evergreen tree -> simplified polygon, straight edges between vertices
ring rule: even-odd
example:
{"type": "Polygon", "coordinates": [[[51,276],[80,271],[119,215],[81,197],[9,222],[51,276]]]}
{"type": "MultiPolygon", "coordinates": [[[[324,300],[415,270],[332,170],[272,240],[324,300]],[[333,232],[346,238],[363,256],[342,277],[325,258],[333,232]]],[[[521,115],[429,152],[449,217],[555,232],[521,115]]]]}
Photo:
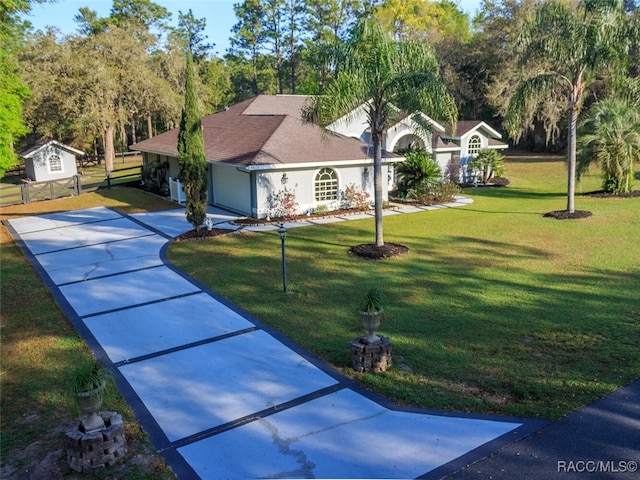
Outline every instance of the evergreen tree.
{"type": "Polygon", "coordinates": [[[187,201],[186,206],[186,218],[194,227],[196,231],[200,229],[206,217],[206,195],[207,191],[206,162],[204,151],[204,144],[200,117],[198,109],[195,77],[192,54],[188,50],[186,64],[185,101],[181,119],[178,140],[178,160],[187,201]]]}

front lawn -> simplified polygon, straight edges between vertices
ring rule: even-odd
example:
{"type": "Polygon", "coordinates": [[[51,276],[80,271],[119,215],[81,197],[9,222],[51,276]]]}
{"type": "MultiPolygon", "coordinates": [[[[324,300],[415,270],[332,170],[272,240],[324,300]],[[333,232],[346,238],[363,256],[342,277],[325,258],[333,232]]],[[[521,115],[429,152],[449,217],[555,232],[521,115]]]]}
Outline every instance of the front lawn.
{"type": "MultiPolygon", "coordinates": [[[[385,241],[402,244],[410,248],[408,255],[378,262],[348,256],[348,247],[374,241],[373,219],[290,229],[286,239],[289,294],[282,293],[280,240],[276,232],[231,235],[210,240],[173,243],[168,254],[175,265],[364,384],[402,404],[555,419],[640,376],[640,250],[640,198],[600,198],[578,195],[575,208],[594,212],[591,218],[563,221],[542,217],[544,213],[565,208],[566,172],[561,157],[507,158],[506,166],[510,187],[465,190],[475,202],[467,207],[384,217],[385,241]],[[395,366],[385,374],[354,374],[349,365],[349,340],[363,333],[356,311],[357,298],[370,285],[380,285],[389,300],[380,332],[392,338],[395,366]]],[[[578,191],[590,192],[599,189],[599,175],[588,176],[578,191]]]]}

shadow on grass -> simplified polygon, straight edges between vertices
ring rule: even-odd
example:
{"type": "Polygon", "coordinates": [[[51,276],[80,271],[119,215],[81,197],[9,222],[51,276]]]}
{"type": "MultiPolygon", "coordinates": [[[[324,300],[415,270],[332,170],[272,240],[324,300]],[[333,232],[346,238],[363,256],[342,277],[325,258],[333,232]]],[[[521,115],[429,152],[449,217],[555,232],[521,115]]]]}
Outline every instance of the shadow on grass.
{"type": "Polygon", "coordinates": [[[538,199],[561,198],[566,197],[566,194],[561,192],[541,192],[509,186],[508,187],[488,188],[476,187],[478,188],[467,189],[463,190],[463,195],[467,195],[473,197],[500,198],[511,199],[538,199]]]}
{"type": "Polygon", "coordinates": [[[418,234],[402,237],[411,250],[406,256],[388,261],[364,263],[347,255],[347,248],[370,237],[370,230],[354,223],[292,230],[287,246],[288,276],[291,296],[279,293],[280,252],[278,238],[229,238],[224,241],[224,260],[213,243],[206,247],[200,241],[170,257],[181,268],[335,366],[349,370],[348,340],[360,334],[354,301],[365,287],[375,284],[383,287],[389,301],[380,331],[394,339],[394,354],[401,356],[410,373],[395,369],[382,376],[356,375],[360,382],[403,404],[549,418],[558,417],[633,379],[640,371],[635,348],[640,338],[639,321],[640,301],[636,294],[640,285],[640,274],[590,267],[564,269],[553,266],[561,255],[546,245],[524,244],[460,235],[425,239],[418,234]],[[201,258],[213,259],[205,273],[201,258]]]}

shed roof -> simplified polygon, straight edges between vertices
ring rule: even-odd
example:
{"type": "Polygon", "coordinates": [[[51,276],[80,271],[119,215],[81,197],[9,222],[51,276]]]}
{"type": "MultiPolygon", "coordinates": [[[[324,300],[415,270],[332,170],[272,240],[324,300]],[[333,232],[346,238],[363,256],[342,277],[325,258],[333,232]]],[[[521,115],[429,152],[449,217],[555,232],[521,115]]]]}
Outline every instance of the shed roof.
{"type": "Polygon", "coordinates": [[[78,156],[84,156],[85,152],[74,148],[52,139],[40,139],[30,143],[25,146],[16,152],[20,157],[27,159],[31,158],[35,155],[41,150],[49,145],[55,145],[60,148],[74,154],[78,156]]]}

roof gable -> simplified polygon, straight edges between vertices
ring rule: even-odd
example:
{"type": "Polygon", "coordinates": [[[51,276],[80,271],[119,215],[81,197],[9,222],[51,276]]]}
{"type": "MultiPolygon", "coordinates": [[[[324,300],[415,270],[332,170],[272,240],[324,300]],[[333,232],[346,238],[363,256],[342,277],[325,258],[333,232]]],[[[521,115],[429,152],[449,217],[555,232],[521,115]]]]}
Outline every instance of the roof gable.
{"type": "Polygon", "coordinates": [[[21,149],[16,152],[21,157],[27,159],[31,158],[39,152],[49,146],[54,145],[59,148],[66,151],[78,156],[84,156],[85,152],[79,150],[52,139],[41,139],[27,145],[21,149]]]}
{"type": "Polygon", "coordinates": [[[483,121],[461,121],[457,123],[456,136],[460,137],[468,136],[475,132],[482,131],[486,137],[491,138],[495,138],[499,139],[503,136],[497,131],[483,121]]]}

